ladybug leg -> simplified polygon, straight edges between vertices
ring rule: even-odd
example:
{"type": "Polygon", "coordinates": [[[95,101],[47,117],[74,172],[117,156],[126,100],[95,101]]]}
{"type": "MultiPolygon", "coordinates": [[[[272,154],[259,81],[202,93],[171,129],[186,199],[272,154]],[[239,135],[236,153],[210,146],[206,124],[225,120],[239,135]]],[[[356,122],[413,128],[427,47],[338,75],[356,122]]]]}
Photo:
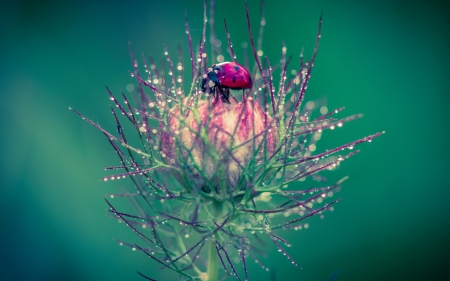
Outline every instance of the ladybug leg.
{"type": "Polygon", "coordinates": [[[220,87],[220,86],[218,87],[221,94],[222,101],[224,101],[226,103],[230,104],[229,98],[230,94],[229,92],[229,88],[220,87]]]}
{"type": "Polygon", "coordinates": [[[229,91],[228,93],[225,89],[227,88],[221,86],[219,79],[216,72],[215,71],[211,71],[207,74],[210,85],[209,85],[213,91],[210,92],[215,92],[215,90],[216,86],[220,94],[220,98],[226,103],[230,104],[229,99],[229,91]]]}

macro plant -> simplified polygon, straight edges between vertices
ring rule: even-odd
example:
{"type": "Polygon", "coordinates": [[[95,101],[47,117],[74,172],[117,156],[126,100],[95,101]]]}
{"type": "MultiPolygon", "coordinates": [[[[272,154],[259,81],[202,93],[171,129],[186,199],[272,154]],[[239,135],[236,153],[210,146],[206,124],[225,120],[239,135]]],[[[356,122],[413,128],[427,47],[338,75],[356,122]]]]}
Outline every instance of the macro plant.
{"type": "MultiPolygon", "coordinates": [[[[263,1],[261,5],[261,22],[258,38],[255,45],[247,4],[245,9],[252,57],[256,65],[250,69],[250,57],[237,60],[226,22],[227,52],[222,54],[220,41],[216,38],[213,20],[209,20],[211,49],[208,57],[206,32],[208,24],[206,0],[204,2],[202,38],[195,49],[187,20],[185,25],[191,64],[184,65],[182,49],[178,47],[178,61],[174,60],[165,47],[163,63],[158,67],[153,58],[142,55],[143,67],[139,67],[132,51],[131,55],[133,70],[130,75],[136,79],[136,86],[130,97],[122,93],[123,103],[107,88],[109,95],[114,105],[111,109],[118,131],[113,134],[72,108],[72,110],[103,133],[119,158],[120,165],[104,168],[115,171],[113,175],[103,177],[103,181],[130,179],[132,192],[109,195],[106,200],[111,216],[124,223],[143,240],[143,245],[118,240],[119,244],[140,251],[153,260],[153,265],[175,272],[181,280],[214,281],[234,277],[240,280],[249,280],[248,260],[252,260],[268,271],[263,259],[267,258],[264,250],[270,242],[295,266],[299,266],[284,248],[292,245],[279,235],[286,230],[296,230],[309,227],[304,220],[312,216],[321,216],[340,199],[330,200],[346,178],[328,186],[319,172],[333,169],[359,150],[352,150],[355,145],[370,141],[383,133],[377,133],[320,153],[314,153],[323,130],[339,128],[345,123],[360,118],[360,114],[338,119],[334,117],[342,108],[328,112],[327,108],[311,101],[303,105],[304,97],[318,50],[321,33],[321,16],[312,57],[307,61],[300,55],[300,68],[293,68],[284,43],[281,47],[281,60],[272,66],[267,57],[263,57],[261,38],[265,24],[263,1]],[[125,212],[113,206],[111,197],[127,199],[135,212],[125,212]],[[305,189],[292,188],[309,177],[317,186],[305,189]],[[190,69],[192,79],[185,84],[186,69],[190,69]],[[275,82],[275,72],[279,72],[279,81],[275,82]],[[223,61],[228,52],[229,61],[223,61]]],[[[214,1],[210,1],[210,19],[214,18],[214,1]]],[[[138,273],[148,280],[154,280],[146,274],[138,273]]]]}

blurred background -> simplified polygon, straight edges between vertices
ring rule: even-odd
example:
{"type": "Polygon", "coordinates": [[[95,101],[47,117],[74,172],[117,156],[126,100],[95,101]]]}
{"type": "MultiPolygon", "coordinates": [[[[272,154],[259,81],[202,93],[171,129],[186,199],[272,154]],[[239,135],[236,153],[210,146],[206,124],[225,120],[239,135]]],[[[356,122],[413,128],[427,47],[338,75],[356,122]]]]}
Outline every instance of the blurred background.
{"type": "MultiPolygon", "coordinates": [[[[331,181],[350,175],[338,197],[343,198],[324,219],[310,218],[308,229],[281,234],[294,245],[287,250],[303,268],[294,268],[285,257],[272,248],[269,259],[264,261],[276,275],[276,280],[326,280],[338,269],[337,280],[448,280],[450,223],[448,162],[450,127],[449,101],[450,29],[447,4],[443,1],[410,1],[402,0],[368,1],[327,1],[267,0],[263,52],[275,63],[279,60],[282,40],[286,42],[288,55],[292,54],[296,64],[303,46],[306,58],[312,54],[319,15],[324,11],[322,39],[305,100],[327,100],[329,109],[346,106],[342,116],[363,112],[365,117],[323,135],[317,147],[319,151],[383,130],[387,133],[370,143],[360,145],[361,153],[343,162],[337,171],[324,173],[331,181]]],[[[163,58],[163,42],[176,59],[176,46],[180,43],[187,59],[188,49],[183,18],[187,10],[194,43],[200,39],[202,24],[202,1],[73,1],[17,1],[4,2],[0,6],[0,122],[2,147],[0,201],[0,280],[143,280],[135,271],[140,271],[159,280],[172,280],[169,276],[143,254],[118,245],[112,238],[133,239],[133,233],[107,216],[104,195],[129,182],[104,183],[99,180],[105,173],[102,168],[118,164],[117,157],[102,134],[66,108],[71,106],[111,131],[115,129],[105,84],[117,95],[135,80],[128,75],[132,68],[128,51],[129,40],[136,55],[151,53],[158,60],[163,58]]],[[[226,40],[222,19],[226,18],[238,58],[242,59],[241,42],[248,41],[243,0],[220,1],[216,3],[216,32],[225,45],[226,40]]],[[[257,33],[259,22],[259,1],[248,1],[253,29],[257,33]]],[[[251,262],[249,280],[270,280],[270,275],[251,262]]]]}

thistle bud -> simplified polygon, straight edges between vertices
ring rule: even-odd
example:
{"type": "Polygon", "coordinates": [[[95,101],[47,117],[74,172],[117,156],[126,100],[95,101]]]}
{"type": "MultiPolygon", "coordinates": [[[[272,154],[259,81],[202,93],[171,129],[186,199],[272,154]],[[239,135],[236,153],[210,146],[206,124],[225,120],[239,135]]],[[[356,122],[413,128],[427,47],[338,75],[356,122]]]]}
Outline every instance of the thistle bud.
{"type": "Polygon", "coordinates": [[[202,190],[210,192],[214,186],[218,186],[221,179],[225,179],[231,189],[244,189],[248,182],[243,179],[250,163],[272,156],[278,142],[278,137],[276,125],[272,117],[262,109],[259,100],[244,96],[241,103],[232,96],[228,104],[221,96],[221,92],[217,91],[215,98],[199,101],[197,108],[186,108],[182,114],[178,105],[169,111],[168,125],[161,130],[161,150],[166,156],[167,163],[174,163],[180,168],[187,165],[192,168],[192,175],[196,180],[194,187],[200,182],[202,190]]]}

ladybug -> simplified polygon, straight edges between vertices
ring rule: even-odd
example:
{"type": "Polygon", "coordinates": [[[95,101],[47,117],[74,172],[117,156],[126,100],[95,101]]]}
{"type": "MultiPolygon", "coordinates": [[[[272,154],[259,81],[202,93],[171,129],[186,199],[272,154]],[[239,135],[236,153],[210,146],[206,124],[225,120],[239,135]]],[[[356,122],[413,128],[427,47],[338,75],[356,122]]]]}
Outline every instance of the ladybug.
{"type": "Polygon", "coordinates": [[[229,102],[229,89],[237,90],[244,89],[248,89],[252,87],[252,81],[251,76],[249,72],[246,68],[239,64],[235,62],[224,62],[212,65],[208,72],[204,76],[201,83],[202,92],[206,92],[206,83],[208,82],[210,86],[208,87],[212,89],[212,93],[215,89],[216,86],[222,94],[224,101],[229,102]]]}

